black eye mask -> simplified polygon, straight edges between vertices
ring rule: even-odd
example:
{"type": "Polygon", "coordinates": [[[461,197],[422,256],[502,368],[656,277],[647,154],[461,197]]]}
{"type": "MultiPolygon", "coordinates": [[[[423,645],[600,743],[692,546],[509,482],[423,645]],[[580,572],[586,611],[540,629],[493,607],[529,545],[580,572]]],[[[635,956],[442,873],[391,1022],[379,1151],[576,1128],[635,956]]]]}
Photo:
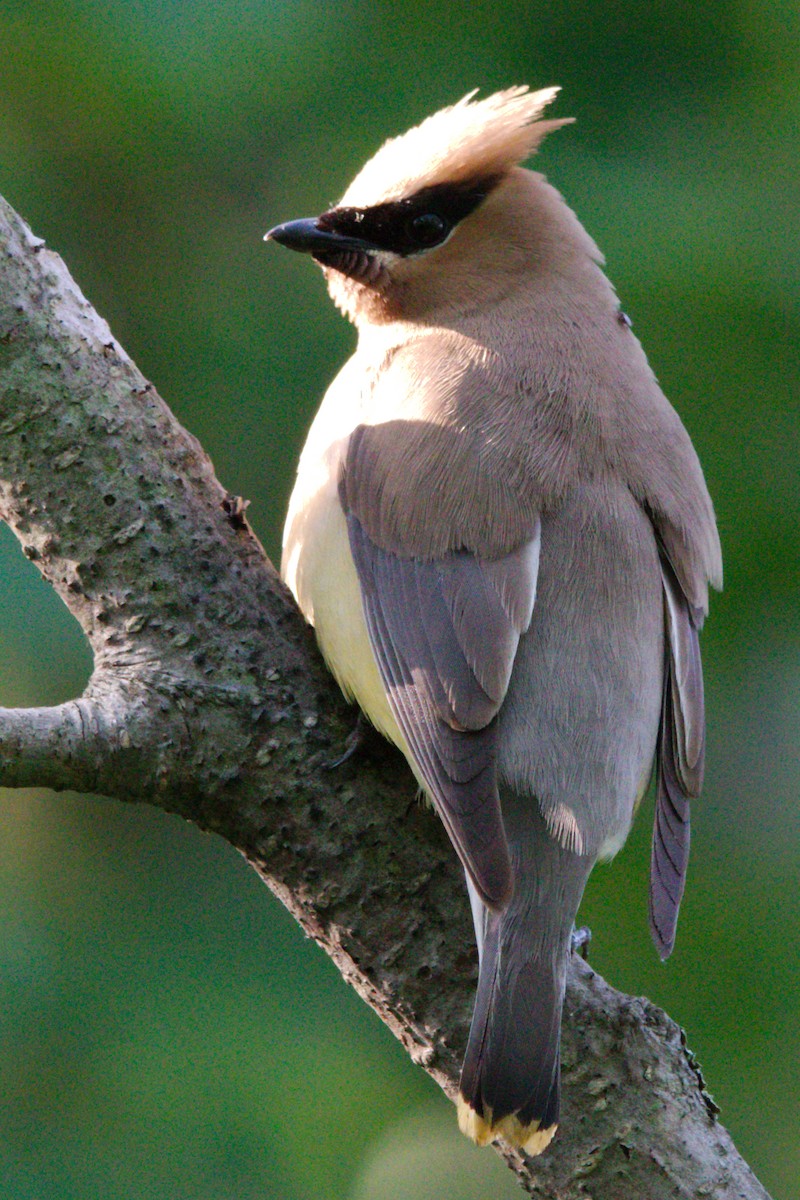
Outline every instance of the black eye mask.
{"type": "Polygon", "coordinates": [[[462,183],[433,185],[406,199],[378,204],[367,208],[341,207],[324,212],[317,220],[317,227],[321,230],[360,240],[371,248],[389,251],[404,257],[420,253],[444,242],[456,225],[478,207],[499,181],[496,176],[462,183]]]}

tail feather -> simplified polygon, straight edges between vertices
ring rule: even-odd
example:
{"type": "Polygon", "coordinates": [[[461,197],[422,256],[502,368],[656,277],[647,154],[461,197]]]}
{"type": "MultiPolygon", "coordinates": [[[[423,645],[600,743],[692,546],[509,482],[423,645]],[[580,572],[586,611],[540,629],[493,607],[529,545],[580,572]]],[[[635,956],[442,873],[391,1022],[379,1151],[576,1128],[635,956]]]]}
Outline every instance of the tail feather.
{"type": "Polygon", "coordinates": [[[472,896],[476,930],[481,945],[479,982],[468,1045],[460,1081],[459,1120],[462,1130],[482,1145],[500,1136],[532,1154],[540,1153],[549,1143],[558,1124],[560,1097],[560,1027],[571,932],[593,859],[566,850],[554,840],[542,823],[534,822],[535,838],[527,837],[525,847],[513,846],[515,856],[525,851],[525,872],[516,870],[516,891],[503,913],[489,912],[472,896]]]}

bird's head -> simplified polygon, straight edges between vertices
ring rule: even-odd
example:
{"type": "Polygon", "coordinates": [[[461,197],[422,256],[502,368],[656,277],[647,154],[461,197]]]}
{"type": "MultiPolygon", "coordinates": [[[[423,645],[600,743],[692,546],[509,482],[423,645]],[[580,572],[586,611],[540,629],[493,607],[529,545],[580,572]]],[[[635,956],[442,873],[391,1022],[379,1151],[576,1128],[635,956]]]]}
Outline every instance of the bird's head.
{"type": "Polygon", "coordinates": [[[530,265],[532,251],[527,176],[516,165],[533,153],[546,133],[567,122],[537,119],[559,89],[552,88],[533,93],[519,86],[478,101],[472,92],[456,104],[437,113],[399,137],[387,141],[358,174],[338,204],[318,217],[293,221],[275,227],[265,236],[292,249],[308,252],[323,268],[333,300],[356,323],[432,319],[448,311],[466,311],[513,287],[515,274],[530,265]]]}

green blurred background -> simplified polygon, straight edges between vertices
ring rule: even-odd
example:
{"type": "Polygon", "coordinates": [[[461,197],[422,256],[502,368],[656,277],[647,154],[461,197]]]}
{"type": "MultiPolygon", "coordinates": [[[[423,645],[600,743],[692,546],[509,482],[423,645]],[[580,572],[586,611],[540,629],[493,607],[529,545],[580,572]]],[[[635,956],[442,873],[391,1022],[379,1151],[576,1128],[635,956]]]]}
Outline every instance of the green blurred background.
{"type": "MultiPolygon", "coordinates": [[[[596,871],[582,913],[595,932],[591,960],[615,985],[662,1003],[684,1026],[738,1145],[776,1198],[800,1198],[800,928],[798,510],[798,406],[800,322],[797,164],[800,103],[800,11],[795,0],[631,0],[448,4],[240,0],[0,0],[0,190],[65,259],[118,338],[211,454],[224,485],[251,499],[250,517],[274,557],[298,448],[323,390],[354,342],[310,262],[262,244],[269,225],[327,207],[379,142],[475,87],[563,84],[556,112],[579,120],[547,140],[537,163],[565,194],[607,255],[610,274],[663,383],[696,442],[718,510],[727,580],[704,634],[709,720],[707,786],[695,815],[693,859],[675,955],[659,965],[645,928],[649,811],[613,867],[596,871]]],[[[0,806],[0,1195],[3,1200],[261,1200],[472,1199],[521,1195],[493,1153],[475,1151],[457,1135],[450,1107],[229,847],[158,811],[73,796],[4,792],[0,806]]],[[[80,632],[3,529],[0,538],[0,703],[51,703],[79,693],[91,666],[80,632]]]]}

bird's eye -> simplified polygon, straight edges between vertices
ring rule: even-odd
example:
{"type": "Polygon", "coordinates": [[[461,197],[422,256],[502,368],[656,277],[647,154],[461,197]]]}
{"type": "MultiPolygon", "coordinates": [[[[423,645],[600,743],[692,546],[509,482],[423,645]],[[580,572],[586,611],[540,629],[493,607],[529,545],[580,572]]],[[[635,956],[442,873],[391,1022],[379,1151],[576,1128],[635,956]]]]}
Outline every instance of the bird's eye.
{"type": "Polygon", "coordinates": [[[427,248],[432,247],[442,242],[450,231],[450,227],[447,221],[436,213],[430,212],[417,215],[410,220],[408,226],[408,232],[414,243],[421,248],[427,248]]]}

